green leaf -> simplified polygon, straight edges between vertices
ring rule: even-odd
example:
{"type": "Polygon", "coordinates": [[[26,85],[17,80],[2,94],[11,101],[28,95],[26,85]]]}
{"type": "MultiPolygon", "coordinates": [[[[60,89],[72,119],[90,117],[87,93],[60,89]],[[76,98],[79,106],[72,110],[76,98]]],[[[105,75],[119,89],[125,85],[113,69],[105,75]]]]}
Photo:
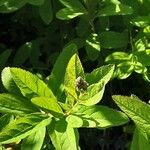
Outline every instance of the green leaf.
{"type": "Polygon", "coordinates": [[[148,139],[148,138],[145,132],[145,135],[143,132],[142,133],[140,129],[136,128],[134,132],[132,144],[130,149],[133,150],[149,150],[150,144],[150,139],[148,139]]]}
{"type": "Polygon", "coordinates": [[[122,4],[120,4],[116,5],[112,4],[108,6],[107,6],[99,11],[97,15],[98,16],[107,16],[122,15],[129,15],[133,13],[133,9],[129,6],[122,4]]]}
{"type": "Polygon", "coordinates": [[[42,5],[44,2],[44,0],[28,0],[28,3],[36,6],[36,5],[39,6],[37,5],[42,5]]]}
{"type": "Polygon", "coordinates": [[[46,130],[45,126],[44,128],[42,128],[26,137],[23,141],[21,145],[21,150],[30,150],[28,149],[33,150],[41,150],[43,143],[45,135],[46,130]]]}
{"type": "Polygon", "coordinates": [[[9,0],[1,0],[0,2],[0,6],[1,6],[6,2],[9,0]]]}
{"type": "Polygon", "coordinates": [[[57,102],[57,100],[52,98],[42,97],[36,97],[31,99],[32,103],[33,103],[38,106],[45,109],[58,113],[61,113],[62,115],[63,112],[61,108],[57,102]]]}
{"type": "Polygon", "coordinates": [[[41,61],[39,61],[39,58],[41,54],[41,51],[40,53],[41,48],[39,47],[41,47],[43,42],[43,38],[38,38],[36,39],[31,41],[31,46],[30,59],[30,63],[31,63],[33,67],[38,67],[42,65],[43,68],[43,65],[41,61]]]}
{"type": "Polygon", "coordinates": [[[138,52],[145,51],[148,46],[148,39],[147,41],[146,37],[140,37],[140,39],[136,40],[134,46],[135,51],[133,52],[138,52]]]}
{"type": "Polygon", "coordinates": [[[101,100],[104,92],[105,86],[106,85],[102,82],[97,82],[99,83],[93,84],[87,88],[87,89],[84,93],[80,95],[79,100],[80,98],[80,103],[84,105],[89,106],[96,104],[101,100]]]}
{"type": "Polygon", "coordinates": [[[98,106],[100,105],[90,106],[78,105],[78,106],[74,108],[74,110],[71,115],[69,115],[66,119],[69,125],[75,128],[83,127],[92,128],[106,128],[110,127],[117,126],[127,123],[129,120],[127,116],[123,113],[121,112],[105,106],[98,106]]]}
{"type": "Polygon", "coordinates": [[[21,95],[20,89],[19,89],[13,79],[11,74],[10,69],[11,68],[7,67],[3,69],[2,72],[1,76],[2,80],[2,82],[5,88],[11,93],[18,94],[16,95],[21,95]]]}
{"type": "Polygon", "coordinates": [[[140,62],[136,62],[134,66],[134,71],[138,73],[142,74],[147,72],[147,68],[141,63],[140,62]]]}
{"type": "Polygon", "coordinates": [[[77,12],[67,8],[63,8],[65,9],[61,9],[61,10],[57,12],[56,16],[58,19],[65,20],[69,20],[74,18],[78,16],[80,16],[84,14],[83,12],[77,12]]]}
{"type": "Polygon", "coordinates": [[[101,32],[103,33],[99,34],[100,44],[101,42],[101,47],[108,49],[117,48],[119,48],[126,47],[128,43],[128,33],[126,31],[121,33],[111,31],[107,31],[105,32],[101,32]]]}
{"type": "Polygon", "coordinates": [[[145,51],[139,51],[132,54],[136,55],[134,56],[138,58],[136,59],[145,66],[150,66],[150,62],[148,61],[150,58],[150,49],[146,49],[145,51]]]}
{"type": "Polygon", "coordinates": [[[4,2],[3,5],[0,6],[0,13],[10,13],[15,11],[21,8],[26,4],[26,0],[16,0],[18,1],[14,0],[6,0],[5,4],[4,2]]]}
{"type": "Polygon", "coordinates": [[[76,80],[80,75],[83,79],[84,77],[85,79],[84,72],[82,65],[78,56],[76,55],[78,54],[74,54],[69,61],[69,62],[66,69],[65,77],[64,81],[65,87],[69,93],[71,93],[72,96],[70,98],[70,96],[66,93],[68,97],[68,105],[69,103],[72,107],[74,103],[74,100],[71,98],[73,96],[74,97],[77,99],[76,86],[75,87],[76,80]]]}
{"type": "Polygon", "coordinates": [[[106,63],[113,63],[117,64],[122,62],[125,61],[129,61],[130,59],[130,57],[128,53],[122,52],[115,52],[111,54],[106,57],[105,60],[106,63]]]}
{"type": "Polygon", "coordinates": [[[11,123],[5,128],[1,131],[0,136],[0,144],[3,144],[15,142],[26,137],[31,134],[37,131],[43,127],[47,126],[51,121],[51,118],[48,116],[41,114],[30,114],[16,120],[11,123]]]}
{"type": "MultiPolygon", "coordinates": [[[[71,114],[66,117],[66,121],[67,121],[69,125],[75,128],[85,127],[84,124],[85,126],[84,118],[82,116],[74,115],[76,114],[71,114]]],[[[95,122],[94,121],[94,123],[95,123],[95,122]]]]}
{"type": "Polygon", "coordinates": [[[57,18],[65,20],[71,19],[73,18],[84,14],[87,13],[86,9],[84,7],[80,2],[81,1],[75,0],[77,1],[71,0],[59,0],[62,4],[66,6],[68,8],[61,9],[61,10],[57,12],[56,17],[57,15],[57,18]]]}
{"type": "Polygon", "coordinates": [[[2,69],[4,67],[8,59],[11,54],[12,50],[8,49],[9,50],[6,50],[0,54],[0,66],[1,64],[0,69],[2,69]]]}
{"type": "Polygon", "coordinates": [[[20,114],[18,115],[29,113],[37,112],[38,110],[30,101],[22,97],[12,94],[8,94],[2,93],[4,94],[0,94],[0,112],[9,113],[20,114]]]}
{"type": "Polygon", "coordinates": [[[49,130],[49,134],[51,139],[54,146],[57,150],[71,150],[69,149],[75,150],[79,150],[78,143],[79,145],[79,140],[78,133],[77,129],[72,128],[64,119],[61,119],[61,120],[54,122],[52,123],[54,124],[50,124],[54,127],[50,127],[49,130]]]}
{"type": "Polygon", "coordinates": [[[98,39],[98,35],[96,34],[91,34],[86,41],[86,51],[89,58],[94,61],[95,60],[98,58],[100,51],[101,47],[100,49],[100,43],[98,39]]]}
{"type": "Polygon", "coordinates": [[[85,41],[84,39],[80,38],[75,38],[71,40],[65,45],[75,44],[77,47],[79,49],[83,47],[84,47],[85,41]]]}
{"type": "Polygon", "coordinates": [[[70,59],[77,51],[77,46],[75,44],[71,44],[64,48],[62,52],[59,56],[54,66],[50,76],[49,75],[49,79],[48,83],[51,89],[56,96],[57,94],[58,100],[62,94],[62,93],[64,89],[64,79],[67,65],[70,59]],[[61,64],[61,68],[60,66],[61,64]]]}
{"type": "Polygon", "coordinates": [[[138,16],[133,19],[131,21],[132,24],[138,27],[145,27],[150,25],[150,17],[148,16],[138,16]]]}
{"type": "Polygon", "coordinates": [[[86,37],[87,39],[87,37],[91,32],[91,27],[89,23],[89,20],[87,18],[83,17],[81,18],[80,19],[78,25],[76,27],[76,31],[78,36],[84,38],[86,37]],[[86,23],[86,27],[85,25],[86,23]]]}
{"type": "Polygon", "coordinates": [[[52,92],[45,83],[41,80],[35,75],[34,75],[31,73],[22,69],[16,68],[10,68],[10,71],[14,81],[15,81],[16,84],[19,88],[24,96],[28,98],[32,98],[34,97],[41,96],[48,97],[56,99],[52,92]]]}
{"type": "Polygon", "coordinates": [[[13,115],[11,114],[5,114],[1,116],[0,119],[0,133],[1,131],[1,130],[7,126],[13,119],[13,115]]]}
{"type": "Polygon", "coordinates": [[[150,136],[150,115],[149,117],[150,111],[150,105],[147,104],[141,101],[135,97],[131,97],[116,95],[115,95],[112,97],[113,99],[121,109],[123,111],[132,119],[139,128],[146,131],[150,136]]]}
{"type": "Polygon", "coordinates": [[[43,21],[47,24],[48,24],[52,21],[53,17],[53,11],[52,4],[51,0],[44,0],[44,4],[40,6],[39,7],[39,13],[43,21]]]}
{"type": "Polygon", "coordinates": [[[114,69],[114,65],[104,65],[106,66],[102,66],[94,70],[90,73],[87,73],[86,76],[86,80],[89,84],[93,84],[102,81],[100,82],[104,82],[106,85],[111,78],[113,74],[114,69]]]}
{"type": "Polygon", "coordinates": [[[59,0],[63,5],[70,9],[75,10],[79,10],[84,12],[85,11],[86,11],[84,7],[79,0],[73,1],[75,0],[59,0]]]}
{"type": "Polygon", "coordinates": [[[133,63],[129,61],[130,62],[124,62],[117,65],[117,69],[115,73],[116,73],[117,77],[120,79],[124,79],[130,76],[134,69],[134,67],[133,63]]]}
{"type": "Polygon", "coordinates": [[[17,51],[16,55],[14,57],[13,63],[16,65],[21,65],[29,58],[30,54],[30,53],[32,50],[32,43],[30,42],[26,42],[25,44],[20,47],[17,51]]]}

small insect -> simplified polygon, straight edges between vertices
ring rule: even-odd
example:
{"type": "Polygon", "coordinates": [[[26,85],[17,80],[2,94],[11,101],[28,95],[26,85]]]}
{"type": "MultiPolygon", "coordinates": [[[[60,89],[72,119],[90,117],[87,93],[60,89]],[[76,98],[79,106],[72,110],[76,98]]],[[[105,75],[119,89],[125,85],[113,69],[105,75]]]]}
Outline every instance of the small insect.
{"type": "Polygon", "coordinates": [[[76,88],[77,91],[82,92],[86,91],[89,85],[80,75],[76,80],[75,84],[76,88]]]}

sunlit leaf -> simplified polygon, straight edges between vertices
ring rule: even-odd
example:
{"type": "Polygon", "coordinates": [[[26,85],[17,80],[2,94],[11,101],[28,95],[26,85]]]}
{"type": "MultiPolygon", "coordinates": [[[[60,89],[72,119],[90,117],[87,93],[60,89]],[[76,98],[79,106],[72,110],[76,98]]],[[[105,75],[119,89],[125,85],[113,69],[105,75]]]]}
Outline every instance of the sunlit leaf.
{"type": "Polygon", "coordinates": [[[62,119],[60,120],[52,123],[54,124],[49,128],[49,134],[51,139],[54,146],[57,150],[71,150],[69,149],[75,150],[79,150],[79,145],[78,147],[79,141],[78,133],[77,129],[73,128],[68,124],[67,123],[64,119],[62,119]]]}
{"type": "Polygon", "coordinates": [[[1,94],[0,95],[0,112],[8,113],[19,114],[19,115],[29,113],[37,112],[38,110],[30,101],[25,98],[12,94],[7,94],[3,93],[1,94]]]}
{"type": "Polygon", "coordinates": [[[27,115],[12,122],[1,131],[0,136],[0,144],[3,144],[15,142],[26,137],[31,134],[37,131],[43,127],[47,126],[51,121],[51,118],[48,116],[40,114],[29,114],[31,115],[27,115]]]}
{"type": "Polygon", "coordinates": [[[129,120],[127,116],[123,113],[121,112],[105,106],[89,106],[77,105],[79,106],[75,107],[74,111],[71,115],[66,118],[67,122],[73,127],[79,127],[96,128],[106,128],[110,127],[117,126],[127,123],[129,120]]]}
{"type": "Polygon", "coordinates": [[[24,139],[21,145],[21,150],[30,150],[28,149],[33,150],[41,150],[45,136],[46,128],[44,128],[46,127],[42,128],[31,134],[24,139]]]}
{"type": "Polygon", "coordinates": [[[35,75],[29,72],[22,69],[16,68],[10,68],[10,71],[14,81],[21,91],[23,95],[29,98],[32,98],[38,96],[50,97],[55,99],[55,97],[52,92],[45,83],[41,80],[35,75]]]}

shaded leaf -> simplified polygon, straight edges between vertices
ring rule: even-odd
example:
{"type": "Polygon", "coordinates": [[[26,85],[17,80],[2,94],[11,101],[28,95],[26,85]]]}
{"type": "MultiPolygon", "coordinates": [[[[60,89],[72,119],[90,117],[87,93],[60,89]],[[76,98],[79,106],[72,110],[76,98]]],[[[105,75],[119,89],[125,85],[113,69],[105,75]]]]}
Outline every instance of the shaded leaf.
{"type": "Polygon", "coordinates": [[[44,0],[27,0],[29,4],[36,5],[34,6],[38,5],[42,5],[44,2],[44,0]]]}
{"type": "Polygon", "coordinates": [[[8,59],[11,54],[12,50],[8,49],[9,50],[6,50],[0,54],[0,66],[1,64],[0,69],[2,69],[4,67],[8,59]]]}
{"type": "Polygon", "coordinates": [[[32,43],[31,42],[27,42],[18,49],[13,61],[14,64],[17,65],[21,65],[29,58],[30,54],[30,53],[32,50],[32,43]]]}
{"type": "Polygon", "coordinates": [[[147,50],[136,52],[134,54],[136,58],[137,56],[138,61],[144,65],[145,66],[150,66],[150,62],[148,61],[150,58],[150,49],[145,49],[147,50]]]}
{"type": "Polygon", "coordinates": [[[129,6],[122,4],[120,4],[116,5],[112,4],[108,6],[107,6],[101,10],[99,12],[97,15],[98,16],[106,16],[121,15],[129,15],[133,13],[133,9],[129,6]]]}
{"type": "Polygon", "coordinates": [[[48,83],[51,89],[55,95],[59,98],[61,97],[59,96],[61,96],[64,89],[64,78],[66,70],[67,65],[70,59],[77,51],[77,46],[75,44],[71,44],[64,48],[62,52],[59,56],[53,68],[50,77],[49,75],[49,79],[48,83]],[[61,64],[61,68],[60,66],[61,64]]]}
{"type": "Polygon", "coordinates": [[[71,0],[59,0],[62,4],[66,6],[68,8],[64,8],[57,12],[57,15],[56,13],[57,18],[65,20],[71,19],[78,16],[85,14],[87,12],[83,5],[79,2],[81,1],[75,0],[77,1],[71,0]]]}
{"type": "Polygon", "coordinates": [[[0,119],[0,133],[1,131],[1,130],[7,126],[12,120],[13,122],[13,115],[11,114],[5,114],[1,116],[0,119]]]}
{"type": "Polygon", "coordinates": [[[108,49],[115,48],[119,48],[126,47],[128,43],[128,33],[126,31],[122,33],[115,32],[111,31],[107,31],[105,32],[101,32],[103,33],[99,34],[100,44],[101,42],[101,47],[108,49]]]}
{"type": "Polygon", "coordinates": [[[98,58],[100,51],[101,47],[100,49],[100,43],[98,39],[98,35],[96,34],[91,34],[86,41],[86,50],[88,57],[92,60],[96,60],[98,58]]]}
{"type": "Polygon", "coordinates": [[[53,13],[52,4],[51,0],[44,0],[44,4],[40,6],[39,7],[39,13],[41,17],[46,24],[48,24],[52,21],[53,17],[53,13]]]}
{"type": "Polygon", "coordinates": [[[67,8],[63,8],[65,9],[61,9],[61,10],[57,12],[56,17],[59,19],[64,20],[68,20],[72,19],[76,17],[84,14],[83,12],[77,12],[67,8]]]}
{"type": "Polygon", "coordinates": [[[6,0],[5,4],[4,2],[3,5],[0,6],[0,13],[10,13],[15,11],[19,9],[25,5],[26,4],[26,0],[16,0],[18,1],[14,0],[6,0]]]}

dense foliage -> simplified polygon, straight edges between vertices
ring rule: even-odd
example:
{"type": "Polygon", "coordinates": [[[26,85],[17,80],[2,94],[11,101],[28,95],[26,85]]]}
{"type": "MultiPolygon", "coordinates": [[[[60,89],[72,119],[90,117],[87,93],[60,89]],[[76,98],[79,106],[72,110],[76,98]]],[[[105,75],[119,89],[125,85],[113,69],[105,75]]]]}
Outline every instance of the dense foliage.
{"type": "Polygon", "coordinates": [[[1,78],[0,85],[0,149],[4,150],[10,147],[14,149],[29,150],[71,150],[97,149],[108,150],[112,149],[119,150],[129,149],[134,150],[150,150],[150,107],[149,103],[150,95],[150,12],[150,1],[148,0],[77,0],[0,0],[0,64],[1,78]]]}

